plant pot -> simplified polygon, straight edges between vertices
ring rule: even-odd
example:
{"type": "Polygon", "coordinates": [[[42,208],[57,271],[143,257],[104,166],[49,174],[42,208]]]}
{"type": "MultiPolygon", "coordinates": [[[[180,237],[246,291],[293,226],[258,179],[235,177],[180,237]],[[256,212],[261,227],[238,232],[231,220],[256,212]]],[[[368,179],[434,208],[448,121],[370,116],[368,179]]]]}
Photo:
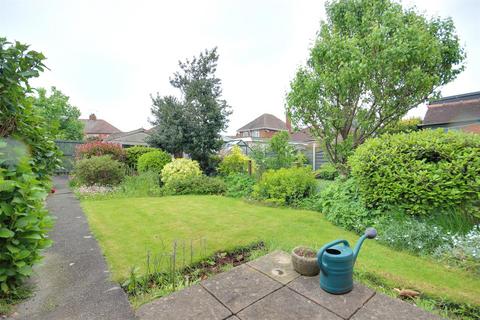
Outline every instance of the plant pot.
{"type": "Polygon", "coordinates": [[[310,248],[302,246],[298,246],[293,249],[291,254],[292,258],[292,264],[296,272],[302,275],[307,276],[314,276],[318,274],[320,270],[317,263],[317,259],[315,251],[310,248]],[[313,257],[308,255],[305,257],[306,253],[312,253],[315,255],[313,257]]]}

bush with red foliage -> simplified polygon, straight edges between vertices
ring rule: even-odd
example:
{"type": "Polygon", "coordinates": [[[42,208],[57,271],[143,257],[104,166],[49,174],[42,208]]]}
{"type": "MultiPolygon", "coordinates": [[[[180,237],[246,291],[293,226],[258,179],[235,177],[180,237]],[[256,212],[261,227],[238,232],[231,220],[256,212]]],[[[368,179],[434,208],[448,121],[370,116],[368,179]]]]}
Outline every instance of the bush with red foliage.
{"type": "Polygon", "coordinates": [[[94,141],[92,142],[88,142],[84,144],[77,146],[76,151],[76,156],[77,160],[82,159],[90,158],[96,156],[111,155],[112,159],[120,161],[125,161],[126,154],[124,148],[119,144],[111,143],[99,141],[94,141]]]}

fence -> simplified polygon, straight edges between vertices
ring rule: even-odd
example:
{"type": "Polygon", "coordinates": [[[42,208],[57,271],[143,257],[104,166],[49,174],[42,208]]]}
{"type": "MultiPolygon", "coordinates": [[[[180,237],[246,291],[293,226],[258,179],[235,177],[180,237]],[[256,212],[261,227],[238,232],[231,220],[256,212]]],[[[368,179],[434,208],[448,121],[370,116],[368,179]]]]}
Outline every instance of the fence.
{"type": "Polygon", "coordinates": [[[57,169],[56,174],[67,174],[71,172],[73,168],[73,163],[75,155],[75,150],[77,146],[83,144],[83,141],[61,140],[55,140],[57,147],[61,150],[62,154],[62,161],[61,168],[57,169]]]}
{"type": "Polygon", "coordinates": [[[314,170],[318,169],[321,165],[329,161],[328,160],[328,159],[321,147],[315,144],[313,145],[309,145],[305,148],[304,153],[308,160],[308,162],[312,167],[313,171],[314,170]]]}

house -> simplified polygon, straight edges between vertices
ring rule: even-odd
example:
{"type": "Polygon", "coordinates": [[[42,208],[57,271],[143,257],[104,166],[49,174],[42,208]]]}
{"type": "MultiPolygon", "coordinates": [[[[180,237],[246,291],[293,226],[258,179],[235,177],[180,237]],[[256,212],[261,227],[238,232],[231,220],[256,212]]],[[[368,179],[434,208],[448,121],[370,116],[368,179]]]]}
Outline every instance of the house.
{"type": "Polygon", "coordinates": [[[150,135],[150,131],[142,128],[127,132],[113,133],[108,136],[104,141],[114,143],[120,144],[124,147],[128,147],[140,145],[141,146],[148,146],[146,140],[150,135]]]}
{"type": "Polygon", "coordinates": [[[101,119],[97,119],[96,114],[90,114],[89,119],[79,119],[84,125],[84,134],[85,138],[92,138],[105,139],[112,134],[121,133],[121,131],[106,121],[101,119]]]}
{"type": "Polygon", "coordinates": [[[239,145],[247,156],[254,146],[266,146],[269,140],[278,132],[285,131],[289,132],[289,143],[295,147],[299,151],[304,153],[314,169],[318,168],[321,164],[327,161],[326,157],[323,152],[317,141],[313,136],[309,128],[305,128],[297,131],[293,131],[291,125],[289,118],[287,117],[285,122],[273,115],[265,113],[255,119],[239,129],[237,131],[236,135],[232,137],[224,137],[224,147],[221,153],[227,153],[233,145],[239,145]]]}
{"type": "Polygon", "coordinates": [[[428,106],[427,112],[421,125],[418,125],[422,128],[430,128],[434,129],[438,128],[442,128],[446,131],[451,130],[461,130],[467,132],[471,132],[480,134],[480,90],[479,92],[475,92],[452,96],[447,97],[431,102],[428,106]]]}
{"type": "Polygon", "coordinates": [[[275,134],[280,131],[287,131],[287,125],[285,122],[271,114],[265,113],[255,119],[244,126],[237,130],[236,137],[240,137],[245,138],[249,137],[256,138],[271,138],[275,134]]]}

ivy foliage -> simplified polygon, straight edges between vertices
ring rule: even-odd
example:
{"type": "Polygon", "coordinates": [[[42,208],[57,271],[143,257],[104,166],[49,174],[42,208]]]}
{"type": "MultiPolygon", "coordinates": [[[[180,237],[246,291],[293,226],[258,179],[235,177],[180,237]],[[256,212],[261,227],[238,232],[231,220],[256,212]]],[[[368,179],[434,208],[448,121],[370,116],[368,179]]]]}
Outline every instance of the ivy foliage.
{"type": "Polygon", "coordinates": [[[374,136],[387,126],[399,120],[412,108],[438,94],[438,88],[455,79],[464,68],[465,53],[456,34],[453,22],[450,18],[442,19],[438,17],[428,18],[412,9],[406,9],[393,0],[335,0],[326,3],[327,20],[322,22],[316,41],[310,52],[307,65],[298,69],[287,97],[287,108],[293,123],[298,127],[308,126],[312,133],[324,143],[327,154],[333,163],[344,171],[348,156],[352,154],[353,150],[368,138],[374,136]]]}

